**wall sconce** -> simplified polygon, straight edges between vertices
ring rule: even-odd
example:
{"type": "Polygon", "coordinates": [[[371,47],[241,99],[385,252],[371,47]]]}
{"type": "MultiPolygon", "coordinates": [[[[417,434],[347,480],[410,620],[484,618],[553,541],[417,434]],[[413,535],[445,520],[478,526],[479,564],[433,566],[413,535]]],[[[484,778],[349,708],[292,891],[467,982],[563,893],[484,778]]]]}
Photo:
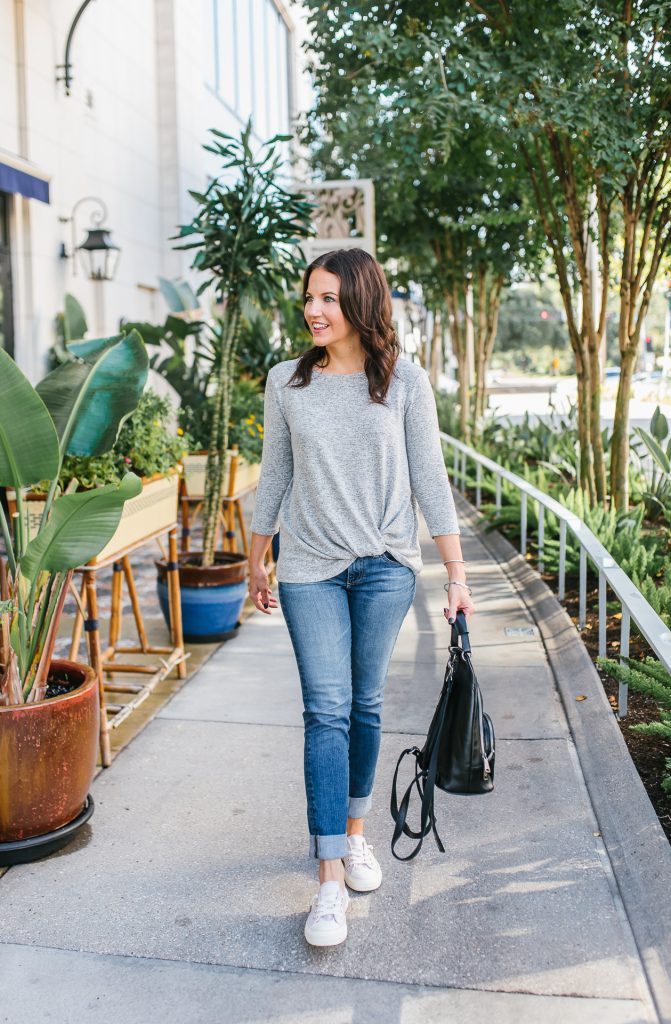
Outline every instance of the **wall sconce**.
{"type": "Polygon", "coordinates": [[[116,270],[121,249],[112,241],[109,229],[102,226],[107,217],[107,209],[103,201],[96,197],[81,198],[74,206],[70,217],[58,217],[61,223],[70,223],[72,230],[72,247],[69,253],[66,248],[65,243],[61,243],[60,258],[65,259],[74,258],[72,273],[76,274],[77,261],[74,257],[77,252],[85,272],[91,281],[112,281],[116,270]],[[91,226],[87,230],[86,238],[80,245],[76,245],[76,215],[80,206],[86,202],[94,203],[99,208],[91,213],[91,226]]]}
{"type": "Polygon", "coordinates": [[[71,24],[66,41],[64,63],[57,65],[57,72],[63,72],[56,75],[56,82],[64,82],[66,96],[70,96],[72,79],[72,64],[70,60],[70,53],[74,35],[77,25],[84,11],[92,0],[84,0],[77,12],[71,24]]]}

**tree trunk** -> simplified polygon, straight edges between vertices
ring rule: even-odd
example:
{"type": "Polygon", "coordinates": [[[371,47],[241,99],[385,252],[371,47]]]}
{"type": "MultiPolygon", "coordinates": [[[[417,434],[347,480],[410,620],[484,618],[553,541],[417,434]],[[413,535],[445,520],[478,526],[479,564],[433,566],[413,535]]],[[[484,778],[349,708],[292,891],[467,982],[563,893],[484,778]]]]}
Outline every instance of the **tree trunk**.
{"type": "Polygon", "coordinates": [[[629,406],[631,395],[631,386],[637,353],[635,348],[629,348],[621,361],[621,369],[615,407],[613,432],[611,442],[611,499],[616,509],[628,509],[629,493],[629,406]]]}
{"type": "Polygon", "coordinates": [[[430,377],[433,387],[438,387],[440,375],[444,371],[442,335],[442,314],[439,308],[434,311],[433,327],[431,345],[431,356],[430,377]]]}
{"type": "Polygon", "coordinates": [[[460,425],[461,439],[468,443],[470,436],[470,423],[469,408],[470,404],[468,370],[465,348],[466,343],[460,319],[460,307],[458,291],[456,287],[445,291],[445,299],[450,319],[450,333],[453,351],[457,361],[457,376],[459,388],[460,416],[460,425]]]}
{"type": "Polygon", "coordinates": [[[234,370],[235,352],[239,321],[239,310],[235,301],[229,298],[224,315],[222,327],[221,363],[217,379],[217,388],[214,398],[214,412],[206,468],[206,481],[203,517],[203,550],[202,567],[209,567],[215,563],[215,548],[226,482],[226,468],[228,444],[232,378],[234,370]]]}

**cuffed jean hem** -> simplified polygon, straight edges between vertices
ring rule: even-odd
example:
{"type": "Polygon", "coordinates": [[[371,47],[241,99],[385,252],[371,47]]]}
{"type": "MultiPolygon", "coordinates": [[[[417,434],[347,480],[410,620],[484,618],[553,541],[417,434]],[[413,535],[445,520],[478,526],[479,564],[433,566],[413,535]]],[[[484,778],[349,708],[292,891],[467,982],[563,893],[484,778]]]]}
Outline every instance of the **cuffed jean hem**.
{"type": "Polygon", "coordinates": [[[349,848],[346,834],[341,835],[326,836],[318,835],[316,836],[310,835],[309,856],[324,860],[331,860],[340,859],[346,856],[349,852],[349,848]]]}
{"type": "Polygon", "coordinates": [[[372,806],[372,794],[365,797],[349,797],[348,817],[353,818],[361,818],[365,816],[372,806]]]}

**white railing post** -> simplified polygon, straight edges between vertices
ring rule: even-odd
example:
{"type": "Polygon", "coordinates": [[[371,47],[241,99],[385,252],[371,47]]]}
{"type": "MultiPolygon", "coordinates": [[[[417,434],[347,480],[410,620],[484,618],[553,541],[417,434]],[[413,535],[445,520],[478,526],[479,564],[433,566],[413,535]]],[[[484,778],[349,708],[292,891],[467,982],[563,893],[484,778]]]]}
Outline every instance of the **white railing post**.
{"type": "Polygon", "coordinates": [[[482,467],[479,461],[476,464],[476,502],[475,500],[476,507],[479,511],[481,504],[481,495],[482,473],[482,467]]]}
{"type": "Polygon", "coordinates": [[[600,657],[606,657],[606,581],[603,569],[600,569],[598,580],[598,651],[600,657]]]}
{"type": "Polygon", "coordinates": [[[521,533],[521,555],[526,558],[527,548],[527,497],[526,492],[522,492],[521,497],[521,519],[520,523],[521,533]]]}
{"type": "Polygon", "coordinates": [[[579,584],[579,613],[578,626],[579,630],[583,630],[585,626],[586,622],[586,551],[581,542],[580,549],[579,584]]]}
{"type": "MultiPolygon", "coordinates": [[[[621,613],[620,646],[620,665],[626,665],[626,660],[629,655],[630,631],[630,614],[628,609],[622,604],[621,613]]],[[[628,684],[620,681],[618,693],[618,717],[623,718],[627,715],[628,693],[628,684]]]]}
{"type": "Polygon", "coordinates": [[[545,508],[539,501],[538,506],[538,517],[539,521],[538,526],[538,569],[539,573],[542,573],[544,569],[544,518],[545,508]]]}
{"type": "MultiPolygon", "coordinates": [[[[526,557],[528,537],[528,499],[538,502],[538,570],[544,571],[545,527],[545,511],[551,511],[559,523],[558,597],[560,602],[566,601],[567,526],[579,545],[579,593],[578,630],[585,629],[587,612],[587,557],[598,571],[599,608],[598,647],[600,655],[605,655],[607,648],[607,596],[609,587],[619,600],[622,610],[620,637],[620,663],[625,664],[628,657],[631,625],[632,621],[665,670],[671,674],[671,631],[630,579],[584,522],[559,502],[501,465],[460,441],[441,432],[441,437],[453,450],[455,481],[458,477],[465,493],[467,459],[472,459],[476,466],[476,503],[481,505],[482,471],[486,470],[494,474],[496,489],[496,508],[499,513],[502,508],[502,488],[504,479],[520,492],[521,506],[520,512],[521,554],[526,557]]],[[[628,690],[626,684],[619,684],[618,717],[626,717],[628,690]]]]}
{"type": "Polygon", "coordinates": [[[566,520],[560,519],[560,536],[559,559],[558,599],[562,604],[565,599],[566,556],[566,520]]]}

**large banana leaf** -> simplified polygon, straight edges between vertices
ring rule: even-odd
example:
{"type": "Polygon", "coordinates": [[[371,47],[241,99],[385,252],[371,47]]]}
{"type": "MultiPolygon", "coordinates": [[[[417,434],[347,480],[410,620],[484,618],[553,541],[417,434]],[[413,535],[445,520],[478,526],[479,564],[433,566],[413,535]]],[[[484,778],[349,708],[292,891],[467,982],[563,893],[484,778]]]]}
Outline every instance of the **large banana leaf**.
{"type": "Polygon", "coordinates": [[[80,456],[95,456],[110,450],[114,444],[123,421],[133,412],[145,386],[148,370],[148,358],[142,337],[133,329],[128,334],[102,339],[87,340],[69,344],[68,351],[75,359],[56,368],[37,385],[37,390],[52,416],[64,453],[80,456]]]}
{"type": "Polygon", "coordinates": [[[0,349],[0,485],[18,488],[31,485],[45,478],[49,479],[58,472],[59,462],[58,438],[52,420],[44,403],[33,387],[12,359],[4,350],[0,349]]]}
{"type": "Polygon", "coordinates": [[[23,575],[30,580],[35,580],[41,571],[60,572],[82,565],[100,552],[112,537],[119,523],[124,503],[128,499],[134,497],[142,491],[141,479],[129,472],[118,485],[110,485],[60,497],[54,502],[49,522],[28,545],[20,563],[23,575]]]}

